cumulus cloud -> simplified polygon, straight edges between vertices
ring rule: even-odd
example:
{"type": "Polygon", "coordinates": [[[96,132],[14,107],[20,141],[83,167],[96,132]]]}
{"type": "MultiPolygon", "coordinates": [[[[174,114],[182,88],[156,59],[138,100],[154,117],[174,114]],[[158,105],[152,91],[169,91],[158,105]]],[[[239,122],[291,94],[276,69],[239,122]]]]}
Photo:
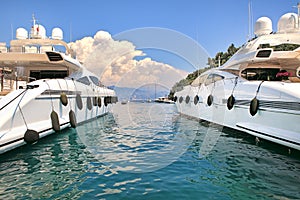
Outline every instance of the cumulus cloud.
{"type": "Polygon", "coordinates": [[[69,44],[71,48],[75,50],[79,61],[83,62],[85,67],[100,77],[102,82],[106,85],[116,85],[122,87],[139,87],[146,84],[157,83],[164,85],[169,88],[170,88],[178,81],[186,76],[188,73],[177,69],[167,64],[157,62],[149,58],[145,58],[142,60],[135,60],[135,56],[146,56],[143,52],[137,49],[131,42],[123,40],[122,41],[114,40],[108,32],[102,31],[98,31],[94,37],[86,37],[80,40],[78,40],[69,44]]]}
{"type": "MultiPolygon", "coordinates": [[[[186,76],[186,73],[171,66],[167,64],[162,63],[151,60],[151,58],[145,58],[145,59],[138,61],[136,61],[134,67],[133,67],[128,71],[121,76],[119,78],[118,85],[123,86],[121,85],[126,85],[129,87],[142,87],[143,85],[152,84],[159,84],[164,86],[168,88],[171,88],[174,84],[176,82],[183,78],[183,76],[186,76]]],[[[120,66],[120,63],[115,63],[114,68],[116,64],[120,66]]]]}

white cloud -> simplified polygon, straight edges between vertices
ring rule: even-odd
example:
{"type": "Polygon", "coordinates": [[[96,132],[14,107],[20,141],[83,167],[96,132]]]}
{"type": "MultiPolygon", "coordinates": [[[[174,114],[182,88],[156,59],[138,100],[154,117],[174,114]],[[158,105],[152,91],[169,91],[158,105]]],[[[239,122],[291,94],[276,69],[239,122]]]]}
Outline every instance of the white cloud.
{"type": "Polygon", "coordinates": [[[133,58],[144,55],[144,53],[136,48],[131,42],[123,40],[121,41],[114,40],[108,32],[102,31],[98,31],[94,37],[86,37],[75,42],[69,43],[70,47],[76,51],[77,57],[82,63],[83,61],[85,67],[99,76],[105,85],[116,85],[120,87],[134,87],[134,88],[142,86],[146,84],[157,83],[164,85],[169,88],[170,88],[178,81],[186,76],[188,73],[177,69],[169,65],[151,60],[151,58],[147,58],[138,61],[133,58]]]}

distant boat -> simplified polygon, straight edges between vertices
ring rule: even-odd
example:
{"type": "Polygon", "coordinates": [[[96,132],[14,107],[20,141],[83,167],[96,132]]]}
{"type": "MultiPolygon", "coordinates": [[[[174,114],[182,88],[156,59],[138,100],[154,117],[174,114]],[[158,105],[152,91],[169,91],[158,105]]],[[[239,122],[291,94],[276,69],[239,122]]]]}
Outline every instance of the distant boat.
{"type": "Polygon", "coordinates": [[[127,104],[128,102],[128,100],[122,100],[121,103],[123,105],[127,104]]]}
{"type": "Polygon", "coordinates": [[[155,98],[154,102],[161,103],[174,104],[175,102],[166,97],[160,97],[156,99],[155,98]]]}

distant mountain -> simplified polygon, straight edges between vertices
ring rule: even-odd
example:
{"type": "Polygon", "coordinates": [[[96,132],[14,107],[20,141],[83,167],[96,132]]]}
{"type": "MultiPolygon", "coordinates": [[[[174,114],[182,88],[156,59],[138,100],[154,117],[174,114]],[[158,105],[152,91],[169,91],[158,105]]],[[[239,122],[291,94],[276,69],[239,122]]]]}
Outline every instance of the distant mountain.
{"type": "Polygon", "coordinates": [[[118,97],[119,101],[124,100],[153,100],[159,97],[166,96],[169,94],[170,90],[171,89],[166,88],[156,85],[149,85],[139,88],[131,88],[123,87],[111,86],[108,88],[114,89],[118,97]]]}

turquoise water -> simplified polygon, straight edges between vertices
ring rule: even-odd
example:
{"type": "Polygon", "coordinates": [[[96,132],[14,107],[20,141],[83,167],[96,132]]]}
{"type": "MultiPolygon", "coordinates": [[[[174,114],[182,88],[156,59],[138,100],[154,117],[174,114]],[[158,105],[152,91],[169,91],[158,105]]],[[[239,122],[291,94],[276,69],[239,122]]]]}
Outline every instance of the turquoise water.
{"type": "Polygon", "coordinates": [[[68,129],[43,139],[34,145],[28,145],[0,156],[0,199],[300,199],[300,161],[299,152],[291,151],[290,154],[286,148],[263,141],[256,144],[253,137],[207,123],[194,121],[180,116],[176,113],[174,105],[147,103],[129,103],[125,105],[118,104],[113,108],[113,113],[88,123],[81,125],[75,129],[68,129]]]}

